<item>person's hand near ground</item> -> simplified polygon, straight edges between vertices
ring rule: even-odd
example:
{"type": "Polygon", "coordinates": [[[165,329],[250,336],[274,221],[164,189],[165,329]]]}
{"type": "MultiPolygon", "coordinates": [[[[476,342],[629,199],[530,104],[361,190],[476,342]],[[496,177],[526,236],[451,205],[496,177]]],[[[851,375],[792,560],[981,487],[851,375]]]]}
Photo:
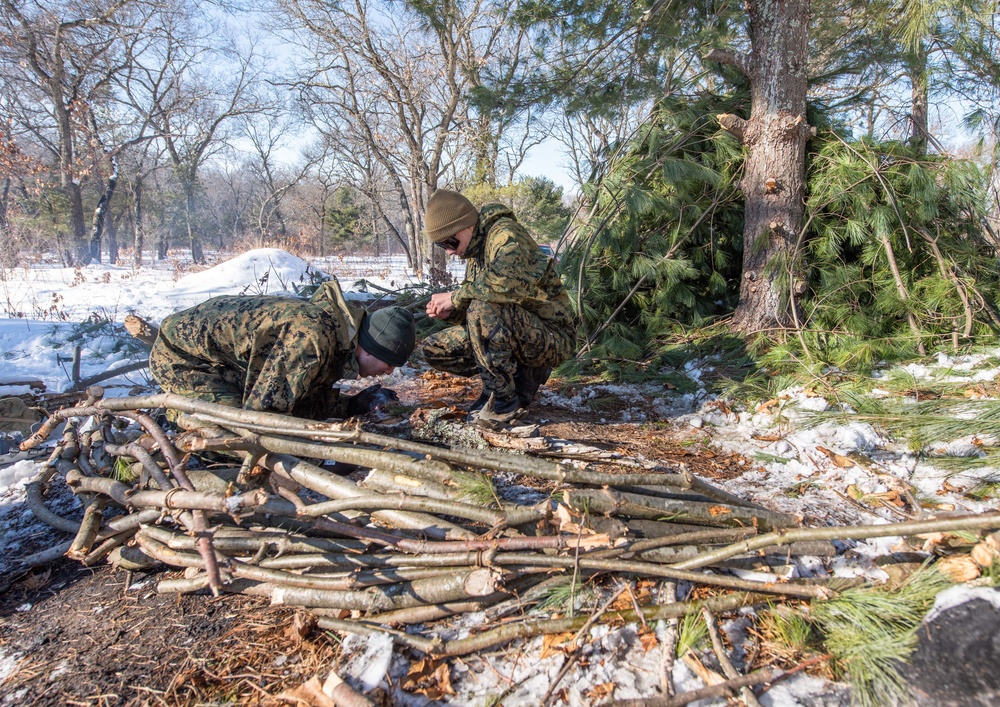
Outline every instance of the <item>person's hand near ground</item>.
{"type": "Polygon", "coordinates": [[[351,417],[365,415],[392,402],[398,402],[398,396],[392,389],[384,388],[379,384],[375,384],[350,397],[346,406],[346,413],[351,417]]]}

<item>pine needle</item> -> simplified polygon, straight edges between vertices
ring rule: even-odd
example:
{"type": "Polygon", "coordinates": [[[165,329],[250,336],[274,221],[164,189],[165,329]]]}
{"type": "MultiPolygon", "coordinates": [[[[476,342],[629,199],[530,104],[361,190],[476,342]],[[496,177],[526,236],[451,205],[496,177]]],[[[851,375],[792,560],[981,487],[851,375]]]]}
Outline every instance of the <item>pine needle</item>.
{"type": "Polygon", "coordinates": [[[538,605],[539,610],[549,612],[565,612],[569,610],[571,602],[578,601],[585,604],[593,598],[594,590],[588,585],[582,586],[571,577],[567,576],[564,581],[550,584],[541,595],[538,605]]]}
{"type": "Polygon", "coordinates": [[[488,508],[497,508],[500,504],[499,497],[491,479],[487,475],[477,472],[454,472],[453,476],[457,483],[461,500],[488,508]]]}
{"type": "Polygon", "coordinates": [[[682,657],[690,650],[695,650],[700,645],[707,641],[709,633],[707,625],[701,614],[697,613],[686,614],[680,624],[676,646],[676,657],[682,657]]]}
{"type": "Polygon", "coordinates": [[[853,688],[854,702],[865,707],[877,707],[906,696],[905,684],[898,670],[898,662],[907,660],[917,645],[917,631],[923,618],[932,606],[936,595],[950,585],[950,581],[934,568],[924,568],[915,573],[903,584],[897,587],[869,587],[846,590],[830,601],[813,603],[809,618],[821,631],[827,648],[846,675],[853,688]]]}
{"type": "Polygon", "coordinates": [[[812,413],[805,423],[814,426],[828,420],[843,422],[866,422],[876,426],[895,438],[908,440],[912,448],[918,450],[928,445],[946,442],[971,435],[982,437],[1000,437],[1000,400],[935,399],[913,403],[898,399],[877,399],[867,396],[849,394],[843,397],[853,411],[835,410],[812,413]]]}
{"type": "Polygon", "coordinates": [[[132,466],[135,460],[123,456],[115,458],[114,464],[111,473],[111,478],[126,483],[134,482],[138,478],[138,474],[135,473],[132,466]]]}

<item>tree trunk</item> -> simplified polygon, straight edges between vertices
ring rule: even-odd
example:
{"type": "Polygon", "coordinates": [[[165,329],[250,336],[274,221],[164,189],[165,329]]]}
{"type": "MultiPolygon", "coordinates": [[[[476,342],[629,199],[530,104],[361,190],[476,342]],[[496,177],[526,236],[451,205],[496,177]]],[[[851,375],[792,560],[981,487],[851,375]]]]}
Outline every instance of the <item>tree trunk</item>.
{"type": "MultiPolygon", "coordinates": [[[[111,163],[112,170],[103,193],[94,212],[93,223],[89,249],[89,262],[101,263],[101,244],[105,225],[110,205],[118,180],[118,162],[116,156],[111,156],[111,163]]],[[[111,260],[111,265],[115,261],[111,260]]]]}
{"type": "Polygon", "coordinates": [[[134,263],[136,267],[140,267],[143,263],[144,233],[142,215],[143,182],[142,175],[136,174],[133,192],[134,249],[135,247],[134,263]]]}
{"type": "Polygon", "coordinates": [[[320,258],[324,258],[326,254],[326,244],[325,227],[327,216],[327,207],[328,197],[325,193],[322,201],[320,215],[317,232],[318,232],[318,250],[320,258]]]}
{"type": "Polygon", "coordinates": [[[194,223],[195,199],[195,185],[187,181],[184,186],[185,196],[185,217],[188,240],[193,263],[201,264],[205,262],[203,251],[198,234],[198,230],[194,223]]]}
{"type": "Polygon", "coordinates": [[[3,179],[3,185],[2,194],[0,194],[0,233],[5,232],[7,228],[8,222],[7,213],[8,215],[8,202],[10,195],[10,189],[12,181],[9,176],[3,179]]]}
{"type": "Polygon", "coordinates": [[[169,243],[168,244],[169,234],[172,233],[176,224],[176,213],[171,219],[169,227],[167,228],[165,211],[161,210],[160,215],[160,227],[157,246],[157,260],[167,260],[169,243]]]}
{"type": "Polygon", "coordinates": [[[747,122],[733,116],[719,116],[723,126],[742,139],[749,150],[741,185],[745,201],[743,271],[739,301],[731,325],[734,331],[749,333],[787,326],[790,322],[796,287],[801,280],[800,256],[795,250],[804,212],[805,174],[805,146],[813,131],[806,121],[807,65],[807,30],[810,8],[810,0],[750,0],[747,5],[750,16],[751,54],[744,68],[751,82],[751,115],[747,122]]]}
{"type": "Polygon", "coordinates": [[[61,83],[61,70],[48,79],[50,95],[53,101],[53,110],[57,125],[59,150],[60,185],[68,200],[72,235],[72,247],[80,257],[85,258],[88,250],[85,217],[81,187],[76,177],[74,163],[73,126],[70,110],[65,103],[61,83]]]}
{"type": "Polygon", "coordinates": [[[414,271],[418,278],[423,276],[423,262],[419,228],[415,222],[415,218],[420,216],[414,213],[407,201],[405,193],[400,191],[399,196],[404,223],[404,231],[406,238],[406,244],[408,264],[414,271]]]}
{"type": "Polygon", "coordinates": [[[119,260],[119,247],[117,233],[117,229],[118,225],[112,213],[108,213],[106,217],[108,260],[109,265],[116,265],[119,260]]]}
{"type": "Polygon", "coordinates": [[[476,185],[484,184],[495,188],[497,184],[497,161],[498,147],[496,143],[496,133],[489,114],[479,116],[476,126],[476,135],[474,145],[474,172],[476,185]]]}
{"type": "Polygon", "coordinates": [[[925,48],[922,41],[915,51],[908,56],[907,67],[911,84],[911,114],[910,119],[911,127],[909,142],[914,149],[921,154],[926,154],[929,135],[928,114],[928,97],[929,89],[927,57],[925,48]]]}
{"type": "Polygon", "coordinates": [[[72,238],[72,247],[76,254],[75,260],[82,260],[89,251],[87,243],[87,233],[82,194],[82,190],[79,184],[75,182],[72,176],[63,174],[63,190],[67,197],[69,203],[72,238]]]}

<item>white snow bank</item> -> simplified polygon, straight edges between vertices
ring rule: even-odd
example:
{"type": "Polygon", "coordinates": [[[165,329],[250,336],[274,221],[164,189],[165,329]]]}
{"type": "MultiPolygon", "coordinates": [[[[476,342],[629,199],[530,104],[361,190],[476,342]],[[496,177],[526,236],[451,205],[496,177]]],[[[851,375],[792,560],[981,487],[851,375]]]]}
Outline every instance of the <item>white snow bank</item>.
{"type": "MultiPolygon", "coordinates": [[[[23,484],[37,473],[39,466],[35,461],[23,460],[4,468],[0,468],[0,494],[2,494],[9,488],[19,484],[23,484]]],[[[9,501],[0,498],[0,505],[4,505],[9,501]]]]}
{"type": "Polygon", "coordinates": [[[262,294],[293,290],[293,284],[300,286],[311,282],[311,274],[317,272],[306,261],[283,250],[272,248],[265,248],[249,251],[201,272],[193,273],[180,278],[172,289],[163,295],[184,307],[197,303],[214,296],[237,294],[262,294]]]}

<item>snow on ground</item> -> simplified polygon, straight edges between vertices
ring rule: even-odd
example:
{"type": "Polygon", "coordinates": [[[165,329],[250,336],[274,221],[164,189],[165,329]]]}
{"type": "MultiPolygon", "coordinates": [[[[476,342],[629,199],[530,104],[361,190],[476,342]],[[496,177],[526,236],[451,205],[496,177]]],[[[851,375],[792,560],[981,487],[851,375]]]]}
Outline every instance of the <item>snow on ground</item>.
{"type": "MultiPolygon", "coordinates": [[[[784,391],[772,405],[736,412],[710,394],[702,380],[712,363],[690,362],[680,369],[698,388],[683,395],[656,385],[589,384],[563,395],[550,388],[543,391],[546,405],[581,411],[595,398],[607,396],[625,403],[606,415],[609,423],[662,423],[689,434],[714,451],[741,454],[749,463],[739,478],[715,482],[730,492],[764,503],[773,509],[802,515],[812,522],[867,524],[902,520],[889,510],[864,508],[845,497],[852,486],[872,495],[910,486],[942,507],[980,512],[988,507],[957,492],[982,479],[1000,479],[1000,470],[988,466],[955,478],[887,439],[869,424],[829,422],[811,426],[802,425],[808,416],[828,409],[830,402],[800,387],[784,391]],[[843,458],[858,452],[868,455],[873,464],[843,463],[843,458]]],[[[260,248],[201,270],[180,258],[139,267],[95,265],[72,269],[43,264],[0,272],[0,291],[4,304],[0,326],[0,379],[39,378],[50,393],[66,389],[70,383],[69,364],[74,343],[81,346],[83,378],[126,364],[131,357],[118,338],[95,326],[104,320],[119,323],[131,312],[157,323],[166,315],[218,294],[284,294],[311,282],[316,272],[336,275],[347,291],[362,280],[390,289],[417,283],[401,258],[336,257],[307,261],[280,250],[260,248]],[[88,320],[97,332],[71,340],[88,320]]],[[[642,650],[634,626],[611,629],[600,625],[592,630],[594,657],[565,678],[569,704],[588,704],[587,692],[609,682],[617,685],[615,697],[624,699],[645,694],[659,681],[658,652],[642,650]]],[[[460,662],[453,679],[460,704],[480,703],[514,683],[518,685],[507,704],[527,704],[543,695],[565,659],[561,654],[539,660],[540,638],[492,658],[489,667],[460,662]]],[[[0,571],[10,571],[9,558],[42,549],[53,533],[35,519],[24,504],[24,486],[41,468],[36,461],[19,461],[0,469],[0,571]]],[[[879,396],[879,376],[904,375],[920,380],[984,383],[998,378],[997,351],[965,356],[938,355],[937,359],[882,372],[872,379],[873,395],[879,396]]],[[[831,562],[802,557],[793,572],[801,576],[832,574],[884,579],[874,559],[893,550],[900,538],[887,538],[855,543],[831,562]]],[[[372,684],[406,669],[385,645],[361,641],[365,648],[349,673],[362,683],[372,684]]],[[[766,694],[762,703],[781,707],[812,704],[829,686],[802,673],[766,694]]],[[[125,394],[132,385],[150,383],[141,371],[106,382],[110,395],[125,394]]],[[[944,440],[939,446],[955,455],[976,451],[973,439],[944,440]]],[[[696,687],[701,683],[681,664],[674,675],[680,689],[696,687]]],[[[73,513],[77,500],[68,493],[49,500],[57,511],[73,513]]],[[[414,368],[397,369],[388,384],[415,377],[414,368]]],[[[28,393],[28,386],[0,386],[0,396],[28,393]]],[[[0,680],[16,657],[0,654],[0,680]]],[[[461,262],[451,262],[452,275],[461,277],[461,262]]],[[[412,704],[427,704],[416,696],[412,704]]]]}
{"type": "MultiPolygon", "coordinates": [[[[78,268],[63,268],[44,265],[7,270],[0,274],[0,292],[3,296],[5,318],[0,318],[0,379],[21,376],[43,380],[49,392],[65,390],[70,384],[69,362],[72,356],[72,343],[64,343],[80,323],[98,319],[121,323],[126,315],[135,314],[155,324],[168,315],[218,295],[259,294],[292,294],[295,288],[312,283],[315,274],[337,276],[346,291],[361,279],[380,287],[396,289],[419,282],[406,268],[405,257],[395,256],[380,260],[358,257],[305,260],[280,249],[257,249],[221,262],[212,267],[196,271],[184,259],[158,263],[147,257],[145,268],[93,264],[78,268]]],[[[98,337],[79,342],[83,345],[81,374],[83,378],[111,369],[116,362],[127,363],[127,352],[114,350],[118,338],[98,337]]],[[[140,373],[114,380],[106,385],[128,386],[136,382],[146,382],[140,373]]],[[[0,389],[0,394],[28,393],[28,387],[0,389]]],[[[348,297],[363,298],[370,296],[357,290],[348,293],[348,297]]],[[[461,269],[455,262],[450,269],[457,276],[461,269]]]]}

